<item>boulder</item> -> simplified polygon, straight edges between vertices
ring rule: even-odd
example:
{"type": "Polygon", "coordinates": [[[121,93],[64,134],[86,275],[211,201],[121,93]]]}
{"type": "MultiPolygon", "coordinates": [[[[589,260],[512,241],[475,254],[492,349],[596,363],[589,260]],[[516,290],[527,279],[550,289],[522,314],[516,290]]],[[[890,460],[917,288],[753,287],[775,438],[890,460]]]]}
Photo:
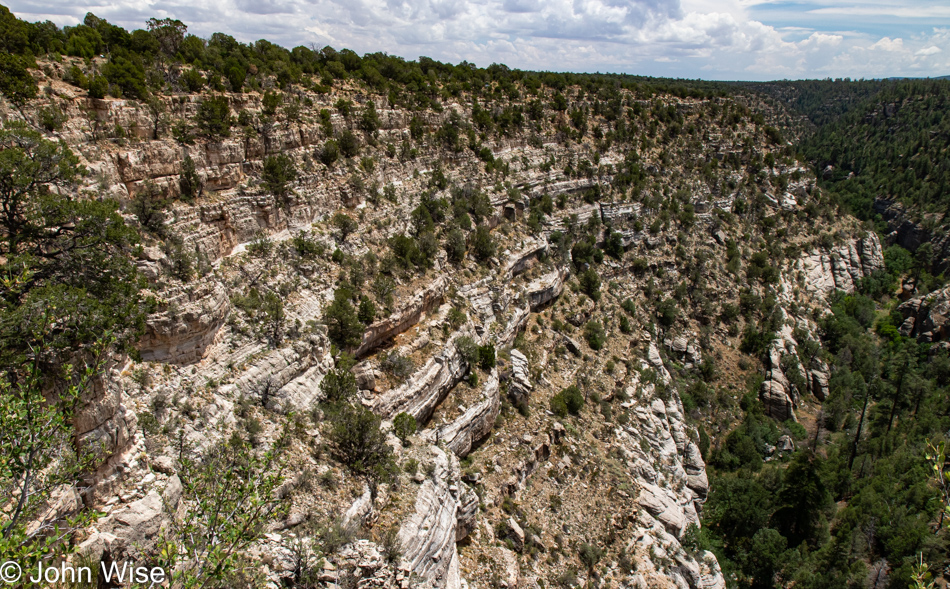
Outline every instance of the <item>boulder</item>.
{"type": "Polygon", "coordinates": [[[788,452],[792,452],[796,449],[793,441],[789,435],[782,435],[777,441],[776,449],[780,452],[786,453],[788,452]]]}
{"type": "Polygon", "coordinates": [[[766,415],[767,415],[779,421],[784,421],[790,419],[796,420],[793,408],[793,404],[786,387],[781,383],[775,380],[767,380],[762,383],[759,394],[760,400],[764,403],[766,415]]]}
{"type": "Polygon", "coordinates": [[[509,517],[506,526],[506,537],[511,540],[514,548],[518,552],[522,552],[525,545],[525,534],[523,530],[517,522],[513,518],[509,517]]]}
{"type": "Polygon", "coordinates": [[[536,312],[550,302],[557,298],[563,292],[564,280],[567,275],[567,269],[560,269],[544,275],[530,283],[525,290],[526,297],[530,306],[531,311],[536,312]]]}
{"type": "Polygon", "coordinates": [[[509,385],[509,395],[516,404],[526,403],[530,396],[533,386],[530,381],[528,369],[528,359],[518,349],[512,349],[510,353],[512,368],[512,374],[511,381],[509,385]]]}

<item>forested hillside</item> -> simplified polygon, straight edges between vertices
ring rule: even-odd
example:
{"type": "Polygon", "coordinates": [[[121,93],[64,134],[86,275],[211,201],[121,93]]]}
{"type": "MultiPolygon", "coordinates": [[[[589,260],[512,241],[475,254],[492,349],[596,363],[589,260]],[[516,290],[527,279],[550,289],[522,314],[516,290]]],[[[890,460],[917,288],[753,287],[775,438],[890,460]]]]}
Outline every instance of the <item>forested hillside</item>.
{"type": "Polygon", "coordinates": [[[808,81],[747,84],[514,70],[325,48],[283,48],[263,40],[246,44],[219,32],[203,40],[176,19],[153,19],[131,32],[90,14],[77,27],[23,22],[0,5],[0,396],[0,559],[32,565],[128,559],[166,567],[174,587],[595,588],[904,588],[948,580],[946,441],[950,427],[950,294],[945,281],[948,113],[946,81],[808,81]]]}

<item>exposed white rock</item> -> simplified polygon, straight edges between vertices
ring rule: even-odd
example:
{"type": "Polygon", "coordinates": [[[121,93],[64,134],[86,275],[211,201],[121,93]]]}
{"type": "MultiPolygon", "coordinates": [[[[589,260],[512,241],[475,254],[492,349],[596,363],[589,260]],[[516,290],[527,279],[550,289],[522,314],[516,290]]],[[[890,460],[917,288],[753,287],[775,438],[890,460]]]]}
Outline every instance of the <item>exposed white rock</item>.
{"type": "Polygon", "coordinates": [[[853,293],[858,280],[884,268],[883,252],[878,237],[872,232],[862,239],[856,239],[827,250],[814,251],[804,255],[796,262],[795,269],[804,272],[806,289],[822,295],[838,290],[853,293]]]}
{"type": "Polygon", "coordinates": [[[945,287],[926,295],[915,297],[901,304],[898,308],[905,319],[900,328],[900,333],[906,337],[915,337],[919,342],[926,343],[950,340],[950,287],[945,287]]]}
{"type": "Polygon", "coordinates": [[[540,277],[529,284],[526,289],[526,297],[532,311],[536,311],[559,296],[563,291],[564,281],[568,273],[566,268],[553,271],[540,277]]]}
{"type": "Polygon", "coordinates": [[[517,349],[511,349],[510,354],[512,369],[511,381],[509,385],[509,394],[515,402],[522,402],[527,400],[533,388],[528,369],[528,358],[517,349]]]}
{"type": "Polygon", "coordinates": [[[436,430],[433,441],[442,442],[460,458],[467,456],[474,446],[489,434],[499,413],[500,406],[499,379],[497,371],[493,369],[481,388],[481,400],[452,422],[436,430]]]}
{"type": "Polygon", "coordinates": [[[369,326],[363,336],[362,342],[355,352],[355,357],[361,357],[385,341],[405,331],[420,321],[423,315],[441,304],[448,281],[445,276],[439,276],[423,290],[415,294],[409,302],[390,316],[374,323],[369,326]]]}
{"type": "Polygon", "coordinates": [[[398,538],[411,571],[441,589],[458,589],[462,583],[458,568],[458,554],[456,548],[456,532],[460,502],[457,489],[460,483],[458,462],[455,456],[431,445],[428,458],[433,464],[432,474],[419,486],[414,511],[402,525],[398,533],[398,538]],[[450,490],[455,487],[455,494],[450,490]]]}
{"type": "Polygon", "coordinates": [[[146,322],[146,331],[138,346],[143,360],[186,364],[200,360],[227,318],[231,308],[226,289],[220,283],[211,281],[172,290],[165,294],[165,301],[162,305],[162,310],[149,316],[146,322]]]}

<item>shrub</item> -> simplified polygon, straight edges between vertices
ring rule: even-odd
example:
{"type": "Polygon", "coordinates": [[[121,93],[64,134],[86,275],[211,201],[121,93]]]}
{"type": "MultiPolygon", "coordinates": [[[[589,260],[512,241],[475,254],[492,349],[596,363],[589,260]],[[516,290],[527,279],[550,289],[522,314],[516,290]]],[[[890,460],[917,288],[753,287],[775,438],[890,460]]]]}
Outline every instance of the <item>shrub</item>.
{"type": "Polygon", "coordinates": [[[410,445],[408,438],[417,431],[417,421],[413,416],[405,412],[400,412],[393,420],[393,432],[402,442],[404,446],[410,445]]]}
{"type": "Polygon", "coordinates": [[[604,555],[604,550],[597,546],[583,542],[578,547],[578,555],[582,563],[587,567],[589,571],[593,571],[594,568],[604,555]]]}
{"type": "Polygon", "coordinates": [[[358,227],[358,224],[356,220],[342,212],[338,212],[331,218],[331,223],[340,233],[340,241],[341,243],[345,242],[348,236],[355,232],[358,227]]]}
{"type": "Polygon", "coordinates": [[[329,139],[325,143],[318,155],[319,160],[325,165],[330,166],[338,160],[340,156],[340,148],[338,142],[333,139],[329,139]]]}
{"type": "Polygon", "coordinates": [[[359,320],[355,309],[346,296],[342,289],[337,289],[334,300],[324,311],[324,321],[327,326],[329,340],[341,348],[354,348],[362,342],[363,326],[359,320]]]}
{"type": "Polygon", "coordinates": [[[230,106],[227,98],[223,96],[216,96],[200,101],[196,116],[197,127],[201,133],[210,139],[216,139],[229,137],[233,119],[230,113],[230,106]]]}
{"type": "Polygon", "coordinates": [[[375,320],[376,310],[375,305],[371,299],[365,295],[360,296],[360,302],[357,315],[359,320],[365,325],[369,325],[375,320]]]}
{"type": "Polygon", "coordinates": [[[145,82],[145,70],[140,60],[137,56],[130,59],[113,53],[113,57],[102,67],[103,74],[108,81],[114,95],[121,93],[121,95],[128,98],[142,99],[147,98],[148,92],[145,82]]]}
{"type": "Polygon", "coordinates": [[[550,399],[550,406],[553,413],[560,417],[564,417],[569,414],[574,415],[578,415],[585,402],[582,394],[576,385],[572,385],[564,389],[556,395],[550,399]]]}
{"type": "Polygon", "coordinates": [[[92,77],[89,82],[88,94],[91,98],[100,99],[104,98],[108,91],[108,82],[105,77],[96,75],[92,77]]]}
{"type": "Polygon", "coordinates": [[[587,323],[584,328],[584,336],[588,344],[592,350],[598,351],[603,348],[603,346],[606,340],[606,334],[603,326],[598,320],[592,320],[587,323]]]}
{"type": "Polygon", "coordinates": [[[452,229],[446,236],[445,247],[449,261],[456,264],[460,263],[464,258],[466,250],[466,242],[464,233],[459,229],[452,229]]]}
{"type": "Polygon", "coordinates": [[[380,428],[381,419],[371,411],[360,405],[346,404],[330,414],[331,426],[327,438],[334,457],[349,468],[354,474],[366,477],[372,484],[390,479],[396,471],[396,467],[392,449],[386,442],[386,436],[380,428]]]}
{"type": "Polygon", "coordinates": [[[495,255],[496,246],[492,237],[487,227],[483,225],[478,225],[474,233],[472,240],[472,248],[473,256],[480,262],[485,262],[495,255]]]}
{"type": "Polygon", "coordinates": [[[465,362],[471,366],[475,366],[479,359],[479,347],[471,337],[465,336],[455,339],[455,346],[465,362]]]}
{"type": "Polygon", "coordinates": [[[485,370],[489,370],[495,366],[496,362],[496,354],[494,346],[491,344],[486,344],[488,345],[478,347],[478,365],[485,370]]]}
{"type": "Polygon", "coordinates": [[[54,102],[48,107],[41,108],[39,112],[40,126],[48,132],[60,131],[68,118],[54,102]]]}
{"type": "Polygon", "coordinates": [[[325,250],[323,245],[310,238],[303,232],[299,232],[292,238],[291,243],[300,258],[308,259],[316,257],[324,254],[325,250]]]}
{"type": "Polygon", "coordinates": [[[774,338],[774,334],[764,331],[759,331],[753,325],[749,325],[744,329],[742,340],[740,346],[740,350],[744,353],[758,357],[763,357],[767,351],[769,345],[774,338]]]}
{"type": "Polygon", "coordinates": [[[399,379],[403,380],[409,376],[414,369],[414,364],[410,358],[401,355],[395,352],[391,352],[383,359],[380,365],[382,369],[399,379]]]}
{"type": "Polygon", "coordinates": [[[278,92],[266,91],[262,99],[262,113],[268,116],[274,116],[276,113],[278,108],[282,102],[282,94],[278,92]]]}
{"type": "Polygon", "coordinates": [[[203,187],[200,178],[197,173],[195,164],[190,155],[186,155],[181,165],[179,181],[179,187],[182,200],[189,202],[202,195],[203,187]]]}
{"type": "Polygon", "coordinates": [[[372,133],[376,131],[380,128],[381,123],[376,110],[374,102],[369,101],[366,107],[361,114],[359,125],[360,129],[368,133],[372,133]]]}
{"type": "Polygon", "coordinates": [[[328,372],[320,383],[320,389],[324,396],[325,401],[329,404],[335,404],[343,402],[347,402],[355,396],[358,391],[358,388],[355,377],[351,371],[345,367],[346,362],[338,362],[336,368],[328,372]]]}
{"type": "Polygon", "coordinates": [[[29,72],[26,59],[0,51],[0,92],[8,98],[14,105],[21,106],[37,96],[38,89],[37,83],[29,72]]]}
{"type": "Polygon", "coordinates": [[[668,298],[656,304],[656,310],[657,318],[660,324],[665,327],[669,327],[673,325],[678,317],[679,311],[675,300],[671,298],[668,298]]]}
{"type": "Polygon", "coordinates": [[[619,321],[619,327],[621,332],[625,334],[630,334],[634,330],[629,320],[626,315],[621,315],[619,321]]]}
{"type": "Polygon", "coordinates": [[[205,80],[197,69],[190,68],[181,75],[180,80],[181,84],[187,91],[192,93],[199,92],[204,85],[205,80]]]}
{"type": "Polygon", "coordinates": [[[288,185],[296,179],[297,175],[296,166],[294,161],[291,157],[284,154],[279,154],[275,156],[269,156],[265,159],[261,176],[263,187],[277,197],[282,199],[288,196],[290,192],[288,185]]]}
{"type": "Polygon", "coordinates": [[[601,281],[597,272],[591,267],[580,274],[579,281],[581,291],[595,301],[599,301],[601,295],[600,291],[601,281]]]}
{"type": "Polygon", "coordinates": [[[339,135],[338,143],[340,151],[344,157],[354,157],[358,155],[360,150],[359,139],[349,130],[345,130],[339,135]]]}
{"type": "Polygon", "coordinates": [[[618,260],[622,259],[624,253],[624,249],[622,239],[622,234],[618,232],[611,232],[606,240],[604,250],[606,254],[618,260]]]}

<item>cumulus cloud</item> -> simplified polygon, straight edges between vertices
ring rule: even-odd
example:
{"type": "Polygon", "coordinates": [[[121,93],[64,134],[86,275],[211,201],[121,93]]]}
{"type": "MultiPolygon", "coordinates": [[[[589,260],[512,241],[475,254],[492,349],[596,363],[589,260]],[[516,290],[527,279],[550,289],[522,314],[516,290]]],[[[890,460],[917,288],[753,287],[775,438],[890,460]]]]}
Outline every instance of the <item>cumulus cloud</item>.
{"type": "MultiPolygon", "coordinates": [[[[950,72],[946,49],[950,48],[950,30],[901,21],[901,6],[872,0],[836,0],[835,5],[816,3],[813,10],[767,19],[769,12],[789,5],[786,1],[771,5],[760,0],[222,0],[201,4],[184,0],[93,0],[82,7],[71,0],[12,0],[8,6],[22,18],[76,25],[87,11],[128,28],[141,28],[150,16],[178,18],[188,24],[190,32],[206,37],[219,30],[246,42],[264,38],[288,47],[300,45],[347,47],[361,53],[383,51],[412,59],[422,55],[453,62],[465,60],[482,65],[498,62],[525,69],[616,72],[723,79],[766,79],[812,77],[874,77],[900,75],[942,75],[950,72]],[[853,9],[873,12],[901,25],[899,36],[885,29],[863,30],[834,14],[853,9]]],[[[932,17],[943,13],[941,5],[921,5],[913,8],[932,17]]]]}

